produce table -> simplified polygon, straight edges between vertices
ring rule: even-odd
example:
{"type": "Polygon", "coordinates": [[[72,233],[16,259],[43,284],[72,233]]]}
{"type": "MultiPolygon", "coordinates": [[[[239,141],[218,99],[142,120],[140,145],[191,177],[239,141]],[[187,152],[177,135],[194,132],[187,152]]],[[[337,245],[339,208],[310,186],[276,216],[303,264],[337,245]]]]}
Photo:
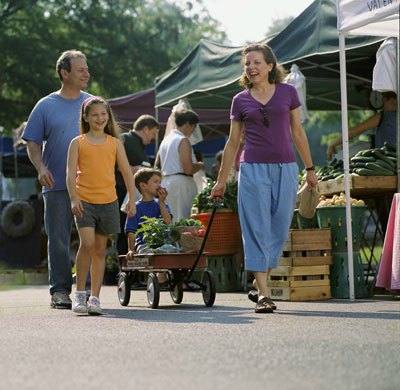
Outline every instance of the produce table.
{"type": "MultiPolygon", "coordinates": [[[[379,258],[375,258],[374,251],[380,240],[383,244],[387,222],[388,214],[393,196],[397,191],[397,176],[350,176],[350,193],[351,197],[365,200],[368,207],[369,215],[365,222],[362,234],[362,251],[368,263],[368,268],[366,272],[366,278],[371,275],[375,277],[375,273],[372,270],[372,262],[379,263],[379,258]],[[373,223],[375,227],[372,233],[372,240],[367,237],[367,231],[369,223],[373,223]],[[373,211],[376,211],[376,216],[373,211]]],[[[320,194],[330,197],[341,192],[345,192],[344,178],[318,182],[318,187],[320,194]]]]}
{"type": "MultiPolygon", "coordinates": [[[[383,194],[389,194],[393,195],[397,190],[397,176],[350,176],[350,191],[352,197],[364,199],[370,197],[374,198],[383,194]]],[[[340,179],[335,179],[319,182],[318,188],[321,195],[330,196],[345,191],[344,177],[340,179]]]]}

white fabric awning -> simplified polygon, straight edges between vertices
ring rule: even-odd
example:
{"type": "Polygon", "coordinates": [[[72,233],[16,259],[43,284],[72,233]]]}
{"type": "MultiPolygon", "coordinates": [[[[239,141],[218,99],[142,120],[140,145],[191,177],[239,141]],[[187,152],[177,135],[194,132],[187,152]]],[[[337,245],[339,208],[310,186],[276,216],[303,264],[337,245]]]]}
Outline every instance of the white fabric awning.
{"type": "Polygon", "coordinates": [[[383,36],[399,37],[399,12],[400,0],[337,0],[338,16],[338,31],[350,35],[360,35],[383,36]]]}

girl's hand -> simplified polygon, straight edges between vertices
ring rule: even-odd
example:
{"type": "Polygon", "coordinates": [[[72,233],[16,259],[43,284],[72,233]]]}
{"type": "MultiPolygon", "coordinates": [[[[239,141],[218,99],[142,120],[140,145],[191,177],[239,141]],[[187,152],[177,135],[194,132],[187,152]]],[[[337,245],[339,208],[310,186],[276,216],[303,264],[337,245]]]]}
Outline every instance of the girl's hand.
{"type": "Polygon", "coordinates": [[[79,218],[82,218],[83,216],[83,207],[81,202],[79,201],[81,200],[71,200],[71,208],[72,214],[79,218]]]}
{"type": "Polygon", "coordinates": [[[158,197],[159,201],[160,202],[165,203],[166,199],[168,195],[168,192],[166,188],[160,187],[158,191],[157,192],[158,197]]]}
{"type": "Polygon", "coordinates": [[[132,216],[136,215],[136,206],[135,201],[131,201],[130,196],[126,204],[126,212],[128,217],[134,217],[132,216]]]}
{"type": "Polygon", "coordinates": [[[311,187],[316,187],[318,183],[318,179],[315,171],[307,171],[306,178],[307,186],[308,190],[311,190],[311,187]]]}
{"type": "Polygon", "coordinates": [[[128,260],[132,260],[134,256],[134,252],[133,250],[129,250],[126,256],[127,261],[128,260]]]}
{"type": "Polygon", "coordinates": [[[226,184],[223,184],[218,181],[216,183],[212,188],[210,197],[211,199],[220,200],[222,199],[226,190],[226,184]]]}

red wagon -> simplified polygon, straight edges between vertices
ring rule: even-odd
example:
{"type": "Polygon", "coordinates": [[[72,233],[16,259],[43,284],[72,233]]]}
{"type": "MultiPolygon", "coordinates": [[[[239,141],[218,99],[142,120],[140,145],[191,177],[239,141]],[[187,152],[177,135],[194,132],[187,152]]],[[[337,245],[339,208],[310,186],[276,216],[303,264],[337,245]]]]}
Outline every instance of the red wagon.
{"type": "Polygon", "coordinates": [[[148,302],[150,307],[155,309],[159,306],[160,291],[169,291],[172,299],[174,303],[178,304],[182,303],[184,291],[201,291],[205,305],[210,307],[214,304],[216,295],[216,285],[215,280],[211,271],[206,269],[206,256],[203,251],[215,214],[217,207],[215,203],[205,235],[198,254],[194,253],[143,254],[136,254],[133,259],[128,260],[125,255],[119,256],[120,268],[120,273],[118,281],[118,297],[119,301],[122,306],[128,306],[132,290],[141,290],[146,289],[148,302]],[[201,281],[196,280],[192,278],[194,271],[197,269],[205,269],[201,281]],[[166,272],[167,278],[166,282],[159,283],[156,274],[158,272],[166,272]],[[148,273],[147,283],[145,284],[139,281],[139,274],[143,272],[148,273]]]}

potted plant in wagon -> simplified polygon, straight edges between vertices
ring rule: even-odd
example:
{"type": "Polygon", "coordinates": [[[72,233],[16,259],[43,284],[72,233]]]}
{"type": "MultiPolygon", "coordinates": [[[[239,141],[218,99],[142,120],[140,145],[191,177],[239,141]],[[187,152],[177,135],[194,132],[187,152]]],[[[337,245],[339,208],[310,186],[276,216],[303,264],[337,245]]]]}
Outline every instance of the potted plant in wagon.
{"type": "MultiPolygon", "coordinates": [[[[213,255],[234,254],[242,251],[242,243],[240,225],[238,216],[237,195],[238,186],[236,182],[228,182],[226,188],[222,204],[218,206],[204,250],[213,255]]],[[[206,228],[208,227],[208,222],[210,218],[214,203],[210,198],[211,190],[215,183],[214,181],[210,181],[206,188],[195,197],[193,204],[193,210],[197,210],[191,217],[195,219],[199,219],[206,228]]]]}

